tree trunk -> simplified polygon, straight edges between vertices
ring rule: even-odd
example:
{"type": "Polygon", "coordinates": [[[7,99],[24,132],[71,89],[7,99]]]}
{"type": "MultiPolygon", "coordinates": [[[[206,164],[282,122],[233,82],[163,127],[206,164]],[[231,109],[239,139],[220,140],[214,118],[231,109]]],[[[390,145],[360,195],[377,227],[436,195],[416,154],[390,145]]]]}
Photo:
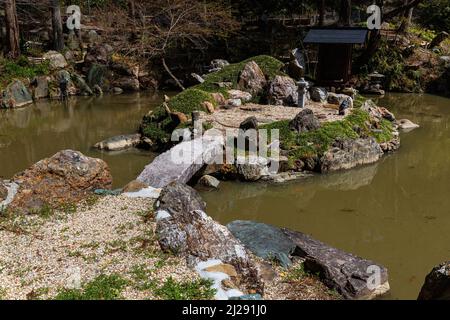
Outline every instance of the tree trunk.
{"type": "Polygon", "coordinates": [[[63,28],[60,8],[59,1],[57,0],[52,0],[51,2],[52,14],[52,21],[53,35],[54,49],[61,52],[64,48],[63,28]]]}
{"type": "Polygon", "coordinates": [[[162,58],[162,62],[163,66],[166,71],[171,77],[175,82],[179,88],[181,88],[184,92],[185,88],[181,83],[170,70],[166,63],[165,58],[162,58]]]}
{"type": "Polygon", "coordinates": [[[338,25],[341,26],[351,26],[351,0],[341,0],[341,4],[339,14],[339,18],[338,25]]]}
{"type": "Polygon", "coordinates": [[[16,0],[5,0],[5,12],[6,28],[6,32],[8,55],[13,58],[17,58],[20,54],[19,33],[19,27],[16,9],[16,0]]]}
{"type": "Polygon", "coordinates": [[[324,25],[325,15],[325,0],[320,0],[319,15],[319,26],[323,26],[324,25]]]}

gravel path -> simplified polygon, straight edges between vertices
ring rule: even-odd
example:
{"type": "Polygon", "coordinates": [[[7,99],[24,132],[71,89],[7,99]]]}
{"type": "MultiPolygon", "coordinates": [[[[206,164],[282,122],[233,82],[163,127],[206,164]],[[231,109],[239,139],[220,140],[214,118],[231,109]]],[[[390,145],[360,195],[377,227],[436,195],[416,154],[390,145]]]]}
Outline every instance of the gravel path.
{"type": "MultiPolygon", "coordinates": [[[[133,279],[134,270],[146,270],[146,274],[159,283],[171,276],[176,280],[188,280],[199,279],[195,272],[187,268],[185,259],[163,255],[153,234],[155,226],[152,210],[152,200],[144,199],[132,199],[121,196],[117,197],[108,196],[100,199],[95,204],[85,205],[77,210],[69,208],[64,212],[59,212],[49,216],[32,216],[13,219],[2,217],[0,221],[0,299],[46,299],[54,297],[62,288],[72,288],[89,281],[102,274],[119,274],[128,279],[133,279]]],[[[123,291],[123,297],[127,299],[155,299],[150,291],[137,289],[132,284],[123,291]]]]}

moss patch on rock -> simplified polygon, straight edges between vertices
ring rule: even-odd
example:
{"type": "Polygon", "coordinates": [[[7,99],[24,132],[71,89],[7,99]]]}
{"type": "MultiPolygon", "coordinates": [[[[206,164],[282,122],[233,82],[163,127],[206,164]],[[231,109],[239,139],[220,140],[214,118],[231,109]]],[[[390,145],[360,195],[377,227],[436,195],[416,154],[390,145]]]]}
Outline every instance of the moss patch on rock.
{"type": "MultiPolygon", "coordinates": [[[[207,111],[202,103],[206,101],[211,102],[215,107],[217,104],[211,93],[221,93],[228,98],[228,90],[237,88],[240,74],[246,64],[251,61],[255,61],[269,80],[274,78],[275,76],[284,74],[281,70],[284,64],[280,61],[270,56],[262,55],[253,57],[238,63],[228,65],[221,70],[207,75],[204,83],[195,86],[186,90],[171,98],[167,104],[171,112],[179,112],[183,113],[189,117],[193,111],[207,111]],[[227,82],[232,83],[230,88],[220,87],[218,83],[227,82]]],[[[145,116],[141,124],[140,130],[143,135],[158,144],[166,144],[170,139],[171,133],[175,128],[163,105],[161,105],[145,116]]]]}
{"type": "Polygon", "coordinates": [[[354,109],[351,114],[344,119],[340,121],[329,122],[324,124],[317,130],[301,133],[290,130],[289,126],[290,120],[279,121],[260,127],[269,130],[274,129],[278,129],[282,149],[288,151],[289,162],[293,163],[297,160],[302,160],[310,158],[320,158],[332,145],[338,139],[356,139],[362,137],[374,137],[380,143],[386,142],[393,139],[393,127],[391,122],[383,119],[379,124],[380,128],[379,131],[373,131],[371,127],[373,120],[367,112],[359,109],[354,109]]]}

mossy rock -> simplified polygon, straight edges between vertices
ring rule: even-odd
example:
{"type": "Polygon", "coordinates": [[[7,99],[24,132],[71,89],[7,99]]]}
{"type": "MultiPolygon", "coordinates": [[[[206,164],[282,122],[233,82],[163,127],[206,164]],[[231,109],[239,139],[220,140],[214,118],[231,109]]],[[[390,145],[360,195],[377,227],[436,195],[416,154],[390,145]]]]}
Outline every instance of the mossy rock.
{"type": "Polygon", "coordinates": [[[302,160],[322,157],[337,139],[356,139],[362,137],[374,137],[379,144],[393,139],[393,127],[391,122],[383,119],[380,123],[381,131],[375,132],[371,130],[371,124],[373,120],[367,112],[359,109],[354,109],[350,115],[343,120],[325,123],[317,130],[302,133],[298,133],[289,129],[289,120],[280,121],[259,127],[267,130],[275,129],[279,129],[279,136],[282,149],[288,151],[288,157],[291,164],[298,160],[302,160]]]}

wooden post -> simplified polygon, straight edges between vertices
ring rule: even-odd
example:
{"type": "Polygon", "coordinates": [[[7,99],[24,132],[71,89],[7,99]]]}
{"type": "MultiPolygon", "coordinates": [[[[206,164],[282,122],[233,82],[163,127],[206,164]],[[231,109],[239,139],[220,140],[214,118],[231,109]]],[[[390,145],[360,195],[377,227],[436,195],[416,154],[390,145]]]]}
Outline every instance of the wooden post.
{"type": "Polygon", "coordinates": [[[16,8],[16,0],[5,0],[5,12],[6,30],[7,48],[9,52],[8,55],[12,58],[16,58],[20,55],[19,32],[19,27],[16,8]]]}
{"type": "Polygon", "coordinates": [[[64,48],[63,28],[60,8],[59,1],[57,0],[51,0],[52,17],[53,39],[54,45],[54,49],[61,52],[64,48]]]}

